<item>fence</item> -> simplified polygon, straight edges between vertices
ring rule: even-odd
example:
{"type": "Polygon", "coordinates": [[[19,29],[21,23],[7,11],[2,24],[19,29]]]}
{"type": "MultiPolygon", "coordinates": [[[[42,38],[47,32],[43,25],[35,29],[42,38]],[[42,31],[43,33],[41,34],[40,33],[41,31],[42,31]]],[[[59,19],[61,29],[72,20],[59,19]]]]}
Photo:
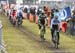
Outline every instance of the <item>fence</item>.
{"type": "Polygon", "coordinates": [[[2,29],[2,24],[0,20],[0,47],[1,53],[7,53],[4,47],[3,40],[2,29]]]}

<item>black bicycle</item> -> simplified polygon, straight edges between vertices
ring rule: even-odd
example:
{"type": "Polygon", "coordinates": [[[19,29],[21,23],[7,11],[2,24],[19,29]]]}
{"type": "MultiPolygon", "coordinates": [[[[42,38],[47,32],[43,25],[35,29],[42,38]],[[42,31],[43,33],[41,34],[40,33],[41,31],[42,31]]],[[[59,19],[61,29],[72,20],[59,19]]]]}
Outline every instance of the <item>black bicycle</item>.
{"type": "Polygon", "coordinates": [[[17,20],[17,24],[18,28],[20,26],[22,26],[23,20],[22,22],[22,18],[18,18],[17,20]]]}
{"type": "Polygon", "coordinates": [[[59,30],[54,30],[53,39],[52,38],[54,45],[54,46],[57,50],[58,48],[58,44],[59,46],[58,41],[58,33],[57,35],[58,31],[59,30]]]}
{"type": "Polygon", "coordinates": [[[41,29],[40,33],[41,41],[44,41],[45,40],[44,36],[45,32],[44,29],[44,25],[41,25],[41,29]]]}

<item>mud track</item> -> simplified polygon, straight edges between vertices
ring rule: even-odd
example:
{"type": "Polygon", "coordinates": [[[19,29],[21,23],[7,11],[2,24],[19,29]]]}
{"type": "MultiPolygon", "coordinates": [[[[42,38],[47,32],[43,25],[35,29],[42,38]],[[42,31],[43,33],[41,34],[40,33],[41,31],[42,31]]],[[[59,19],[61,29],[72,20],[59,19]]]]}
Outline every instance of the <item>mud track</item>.
{"type": "Polygon", "coordinates": [[[22,26],[23,27],[19,27],[18,29],[29,37],[36,41],[41,45],[39,46],[43,45],[47,47],[46,48],[51,50],[55,53],[68,53],[66,52],[70,53],[67,51],[66,51],[63,49],[59,47],[58,49],[54,48],[53,44],[52,44],[48,41],[41,42],[41,41],[40,37],[36,37],[36,35],[22,26]]]}

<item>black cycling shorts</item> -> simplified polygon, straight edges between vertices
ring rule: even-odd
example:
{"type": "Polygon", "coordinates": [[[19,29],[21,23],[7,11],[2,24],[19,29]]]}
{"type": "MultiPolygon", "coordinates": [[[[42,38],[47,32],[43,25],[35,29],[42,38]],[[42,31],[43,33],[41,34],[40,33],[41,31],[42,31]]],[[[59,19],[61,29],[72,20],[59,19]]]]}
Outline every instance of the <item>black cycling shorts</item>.
{"type": "Polygon", "coordinates": [[[40,22],[43,26],[45,24],[45,20],[42,20],[41,18],[40,22]]]}
{"type": "Polygon", "coordinates": [[[52,25],[52,29],[57,30],[58,30],[59,26],[57,25],[52,25]]]}

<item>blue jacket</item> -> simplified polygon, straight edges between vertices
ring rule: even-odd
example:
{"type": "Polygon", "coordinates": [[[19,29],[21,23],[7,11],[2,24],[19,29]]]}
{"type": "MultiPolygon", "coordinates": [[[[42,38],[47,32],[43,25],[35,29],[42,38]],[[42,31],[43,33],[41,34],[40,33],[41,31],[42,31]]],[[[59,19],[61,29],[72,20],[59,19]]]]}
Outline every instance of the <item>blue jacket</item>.
{"type": "Polygon", "coordinates": [[[62,23],[60,19],[55,20],[55,18],[53,18],[52,20],[51,18],[51,23],[50,27],[52,30],[52,25],[57,24],[58,24],[59,28],[62,28],[62,23]],[[55,22],[54,23],[54,21],[55,21],[55,22]]]}
{"type": "Polygon", "coordinates": [[[23,15],[21,10],[19,10],[18,13],[18,17],[22,17],[23,15]]]}

